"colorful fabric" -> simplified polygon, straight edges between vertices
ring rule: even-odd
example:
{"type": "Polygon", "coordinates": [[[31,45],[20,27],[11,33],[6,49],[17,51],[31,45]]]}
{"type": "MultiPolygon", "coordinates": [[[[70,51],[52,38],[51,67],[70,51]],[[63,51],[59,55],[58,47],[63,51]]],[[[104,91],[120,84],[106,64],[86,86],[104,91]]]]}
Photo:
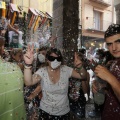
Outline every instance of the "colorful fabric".
{"type": "MultiPolygon", "coordinates": [[[[120,120],[120,103],[117,98],[115,94],[114,93],[114,92],[110,86],[109,85],[109,89],[106,95],[106,98],[103,112],[102,116],[102,120],[120,120]]],[[[116,59],[118,60],[115,60],[112,64],[110,68],[111,73],[116,77],[119,82],[120,82],[120,59],[116,59]]]]}
{"type": "Polygon", "coordinates": [[[26,115],[24,103],[23,90],[23,75],[19,67],[16,65],[15,64],[6,62],[0,59],[0,120],[26,120],[26,115]]]}

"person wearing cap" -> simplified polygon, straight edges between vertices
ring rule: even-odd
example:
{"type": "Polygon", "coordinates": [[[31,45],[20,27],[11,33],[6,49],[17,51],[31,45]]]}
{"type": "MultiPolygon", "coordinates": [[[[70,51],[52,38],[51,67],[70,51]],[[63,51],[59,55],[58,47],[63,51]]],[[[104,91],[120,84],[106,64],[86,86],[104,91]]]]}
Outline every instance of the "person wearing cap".
{"type": "MultiPolygon", "coordinates": [[[[106,81],[108,85],[107,84],[105,100],[101,117],[101,120],[120,120],[120,25],[118,24],[113,24],[108,27],[108,28],[105,32],[104,38],[106,42],[106,44],[110,53],[114,58],[114,59],[109,68],[109,69],[100,65],[99,65],[96,67],[94,73],[95,71],[96,76],[100,77],[102,80],[106,81]]],[[[95,94],[98,90],[95,80],[92,85],[93,94],[94,92],[95,94]]]]}
{"type": "Polygon", "coordinates": [[[26,120],[26,113],[24,104],[23,87],[24,83],[23,82],[23,75],[19,67],[15,64],[8,62],[4,61],[1,56],[3,55],[4,47],[5,42],[3,38],[0,38],[0,120],[26,120]]]}

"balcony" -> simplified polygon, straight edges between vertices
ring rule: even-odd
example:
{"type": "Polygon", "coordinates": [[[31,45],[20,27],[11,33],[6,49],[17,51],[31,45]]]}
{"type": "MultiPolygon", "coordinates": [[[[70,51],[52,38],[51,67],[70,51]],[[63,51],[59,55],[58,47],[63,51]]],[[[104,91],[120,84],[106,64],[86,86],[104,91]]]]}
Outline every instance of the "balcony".
{"type": "Polygon", "coordinates": [[[112,5],[112,0],[89,0],[95,2],[99,4],[101,4],[108,7],[112,5]]]}
{"type": "Polygon", "coordinates": [[[110,21],[102,20],[96,19],[92,17],[86,17],[85,21],[84,25],[85,23],[85,28],[84,29],[89,30],[93,31],[92,30],[100,32],[102,32],[106,31],[109,25],[113,23],[110,21]]]}

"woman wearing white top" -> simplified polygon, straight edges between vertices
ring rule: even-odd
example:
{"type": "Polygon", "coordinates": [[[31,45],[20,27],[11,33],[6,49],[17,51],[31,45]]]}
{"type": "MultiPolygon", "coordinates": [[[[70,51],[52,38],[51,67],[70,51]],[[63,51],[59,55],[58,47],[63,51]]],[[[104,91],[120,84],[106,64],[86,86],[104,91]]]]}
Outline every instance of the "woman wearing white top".
{"type": "MultiPolygon", "coordinates": [[[[40,103],[40,115],[39,120],[50,120],[48,119],[55,120],[53,119],[62,120],[69,120],[69,112],[70,110],[69,105],[68,94],[69,78],[72,77],[78,78],[82,80],[85,80],[87,72],[83,67],[79,72],[77,72],[72,68],[62,64],[63,62],[63,58],[61,53],[58,49],[54,48],[52,48],[47,52],[46,56],[48,64],[49,65],[42,68],[40,68],[33,76],[32,73],[32,69],[31,71],[33,59],[33,54],[34,46],[30,47],[29,45],[26,54],[24,55],[25,67],[24,72],[24,76],[25,84],[29,86],[29,85],[33,85],[39,82],[41,83],[42,92],[43,96],[40,103]]],[[[75,54],[75,58],[74,63],[76,67],[79,63],[80,67],[82,63],[76,53],[75,54]]]]}

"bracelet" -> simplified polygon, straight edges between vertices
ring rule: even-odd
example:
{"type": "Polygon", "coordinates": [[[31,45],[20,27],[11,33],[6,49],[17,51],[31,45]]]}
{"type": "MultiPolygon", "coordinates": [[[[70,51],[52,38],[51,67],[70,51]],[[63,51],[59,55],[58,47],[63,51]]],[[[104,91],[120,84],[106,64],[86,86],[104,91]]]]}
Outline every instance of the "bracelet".
{"type": "Polygon", "coordinates": [[[24,68],[27,69],[31,69],[33,67],[31,66],[26,66],[25,64],[24,68]]]}
{"type": "Polygon", "coordinates": [[[78,65],[79,66],[81,63],[77,64],[75,67],[76,69],[78,65]]]}
{"type": "Polygon", "coordinates": [[[32,67],[32,64],[26,64],[24,61],[24,66],[31,67],[32,67]]]}
{"type": "Polygon", "coordinates": [[[83,67],[84,66],[80,66],[78,69],[76,66],[77,71],[80,71],[83,67]]]}

